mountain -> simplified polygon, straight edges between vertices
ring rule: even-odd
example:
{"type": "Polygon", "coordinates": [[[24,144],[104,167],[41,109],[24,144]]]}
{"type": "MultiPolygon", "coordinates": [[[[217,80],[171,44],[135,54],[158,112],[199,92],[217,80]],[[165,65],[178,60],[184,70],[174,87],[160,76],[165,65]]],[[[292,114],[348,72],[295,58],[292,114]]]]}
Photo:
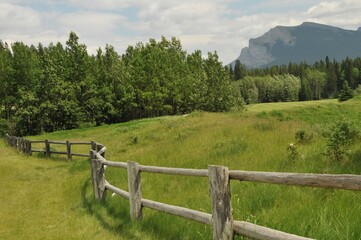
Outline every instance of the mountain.
{"type": "Polygon", "coordinates": [[[328,56],[331,59],[341,60],[347,57],[353,58],[357,57],[361,57],[361,26],[357,31],[343,29],[331,26],[309,22],[305,22],[298,26],[290,27],[278,26],[270,30],[260,37],[249,40],[249,47],[243,48],[240,55],[236,60],[238,59],[249,68],[268,67],[274,65],[288,64],[290,62],[299,63],[305,61],[311,64],[328,56]]]}

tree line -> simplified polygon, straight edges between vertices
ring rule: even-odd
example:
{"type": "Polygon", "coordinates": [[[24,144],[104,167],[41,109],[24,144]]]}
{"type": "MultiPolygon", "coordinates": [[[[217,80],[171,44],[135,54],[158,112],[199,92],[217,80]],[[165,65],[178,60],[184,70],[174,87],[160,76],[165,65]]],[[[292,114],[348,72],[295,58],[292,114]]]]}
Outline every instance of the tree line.
{"type": "Polygon", "coordinates": [[[28,46],[19,41],[10,45],[0,42],[0,130],[19,136],[90,126],[122,122],[140,118],[189,113],[194,110],[211,111],[227,111],[241,104],[240,97],[231,84],[230,76],[220,61],[216,52],[208,54],[207,58],[202,57],[201,51],[196,51],[190,54],[183,50],[180,41],[175,38],[167,39],[163,37],[159,42],[151,38],[148,43],[139,43],[134,46],[129,46],[123,55],[119,55],[111,45],[106,45],[105,49],[99,48],[96,54],[88,55],[86,44],[81,44],[76,33],[71,32],[65,46],[60,43],[34,46],[28,46]]]}
{"type": "Polygon", "coordinates": [[[89,55],[85,44],[81,44],[76,33],[71,32],[65,45],[58,43],[44,46],[40,43],[36,46],[28,46],[19,41],[9,45],[0,41],[0,134],[5,131],[13,135],[22,136],[82,127],[123,122],[135,119],[188,113],[196,110],[217,112],[230,110],[234,108],[242,108],[243,103],[313,100],[338,97],[346,101],[354,88],[361,92],[361,58],[351,59],[347,58],[341,62],[331,61],[327,58],[312,65],[304,63],[275,66],[268,68],[248,69],[238,61],[232,66],[223,66],[216,52],[208,53],[206,59],[199,50],[189,54],[183,49],[180,41],[175,38],[167,39],[163,36],[159,42],[151,38],[147,43],[139,43],[128,47],[122,55],[118,54],[112,45],[106,45],[104,49],[99,48],[95,54],[89,55]]]}
{"type": "Polygon", "coordinates": [[[345,94],[350,97],[353,90],[361,91],[361,57],[355,59],[347,58],[339,62],[330,59],[327,57],[323,60],[318,61],[313,64],[307,64],[306,62],[298,63],[290,63],[287,65],[275,66],[264,68],[247,69],[245,65],[241,64],[238,59],[234,65],[227,66],[231,78],[240,89],[240,93],[247,103],[285,101],[291,101],[298,100],[302,101],[323,99],[328,98],[338,98],[343,99],[345,94]],[[294,99],[295,93],[287,96],[291,91],[298,91],[298,97],[294,99]],[[264,92],[266,88],[268,96],[265,97],[264,92]],[[281,81],[287,82],[287,86],[281,81]],[[287,93],[282,92],[282,89],[287,92],[287,93]],[[283,76],[281,80],[279,76],[283,76]],[[297,81],[294,77],[299,79],[297,81]],[[275,88],[279,88],[277,91],[275,88]]]}

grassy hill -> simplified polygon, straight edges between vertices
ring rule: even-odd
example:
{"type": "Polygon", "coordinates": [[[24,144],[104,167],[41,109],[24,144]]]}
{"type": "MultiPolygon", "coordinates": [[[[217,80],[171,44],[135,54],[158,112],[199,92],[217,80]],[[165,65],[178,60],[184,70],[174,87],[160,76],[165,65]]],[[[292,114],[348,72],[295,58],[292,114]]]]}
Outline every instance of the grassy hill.
{"type": "MultiPolygon", "coordinates": [[[[114,161],[136,161],[144,165],[195,168],[206,168],[210,164],[225,165],[231,169],[263,171],[361,174],[361,139],[353,144],[349,160],[345,162],[332,162],[323,155],[327,143],[324,136],[330,125],[341,118],[348,119],[357,126],[361,126],[361,98],[341,103],[332,100],[302,103],[288,103],[262,104],[251,106],[244,112],[218,113],[195,112],[185,116],[164,117],[93,128],[59,132],[33,137],[34,139],[73,140],[95,140],[107,146],[106,159],[114,161]],[[287,149],[288,145],[296,142],[295,133],[301,129],[313,137],[310,143],[296,144],[298,154],[296,159],[290,159],[287,149]]],[[[98,203],[94,201],[90,179],[89,161],[79,157],[70,162],[63,157],[54,157],[48,159],[36,154],[31,157],[24,156],[0,143],[1,158],[0,163],[0,200],[2,207],[0,211],[0,239],[25,239],[32,235],[36,239],[94,239],[98,238],[117,239],[211,239],[211,228],[207,226],[151,210],[145,209],[143,222],[136,224],[132,224],[128,213],[129,203],[117,196],[108,195],[105,203],[98,203]]],[[[358,239],[361,235],[360,192],[341,190],[329,190],[299,187],[294,187],[232,181],[232,200],[234,219],[244,220],[299,235],[320,239],[358,239]]],[[[207,179],[190,177],[174,177],[142,173],[143,197],[150,199],[203,211],[210,212],[210,201],[207,179]]],[[[112,184],[127,190],[126,172],[119,169],[107,168],[106,178],[112,184]]]]}

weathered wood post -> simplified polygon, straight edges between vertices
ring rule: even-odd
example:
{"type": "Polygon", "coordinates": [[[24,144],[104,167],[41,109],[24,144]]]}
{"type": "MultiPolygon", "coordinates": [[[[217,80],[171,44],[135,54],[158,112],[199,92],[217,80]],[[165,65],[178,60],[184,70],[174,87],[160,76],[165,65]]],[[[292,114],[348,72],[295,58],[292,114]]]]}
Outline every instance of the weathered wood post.
{"type": "Polygon", "coordinates": [[[68,141],[66,141],[67,155],[67,157],[70,161],[72,159],[71,150],[71,143],[68,141]]]}
{"type": "Polygon", "coordinates": [[[23,151],[24,149],[24,138],[20,138],[20,150],[19,148],[20,152],[25,152],[23,151]]]}
{"type": "Polygon", "coordinates": [[[230,184],[229,176],[227,167],[219,166],[209,166],[208,169],[209,176],[210,192],[212,200],[212,207],[213,229],[213,240],[233,240],[233,222],[231,201],[230,184]]]}
{"type": "Polygon", "coordinates": [[[31,155],[32,155],[32,144],[31,140],[28,140],[28,154],[31,155]]]}
{"type": "Polygon", "coordinates": [[[142,197],[141,188],[141,175],[139,169],[139,164],[135,162],[128,161],[127,163],[128,179],[129,201],[130,207],[130,215],[132,220],[138,221],[142,220],[142,206],[141,201],[142,197]]]}
{"type": "Polygon", "coordinates": [[[90,162],[91,176],[94,190],[94,194],[96,199],[99,199],[98,190],[96,182],[96,168],[95,161],[96,157],[95,152],[94,150],[90,150],[90,162]]]}
{"type": "Polygon", "coordinates": [[[28,144],[29,140],[25,139],[24,144],[24,153],[27,154],[28,154],[28,144]]]}
{"type": "Polygon", "coordinates": [[[22,141],[22,149],[21,149],[23,153],[26,153],[26,144],[27,140],[23,138],[22,141]]]}
{"type": "Polygon", "coordinates": [[[17,137],[17,143],[16,147],[19,152],[20,150],[21,142],[21,138],[19,137],[17,137]]]}
{"type": "Polygon", "coordinates": [[[12,136],[11,142],[12,140],[12,147],[16,147],[17,145],[17,138],[13,137],[12,136]]]}
{"type": "Polygon", "coordinates": [[[101,161],[97,159],[96,161],[97,173],[97,182],[98,190],[99,200],[104,200],[106,195],[105,182],[105,169],[104,165],[101,161]]]}
{"type": "Polygon", "coordinates": [[[48,139],[45,139],[45,155],[48,157],[50,157],[50,144],[48,139]]]}
{"type": "Polygon", "coordinates": [[[94,150],[95,152],[96,148],[96,142],[92,141],[91,142],[91,150],[94,150]]]}
{"type": "Polygon", "coordinates": [[[92,176],[94,189],[95,197],[98,200],[103,200],[105,197],[105,170],[104,166],[100,159],[97,159],[95,151],[91,150],[90,152],[91,164],[91,174],[92,176]]]}
{"type": "MultiPolygon", "coordinates": [[[[96,144],[96,151],[99,152],[103,147],[104,149],[104,145],[100,144],[96,144]]],[[[102,152],[101,155],[103,157],[105,157],[105,152],[102,152]]]]}

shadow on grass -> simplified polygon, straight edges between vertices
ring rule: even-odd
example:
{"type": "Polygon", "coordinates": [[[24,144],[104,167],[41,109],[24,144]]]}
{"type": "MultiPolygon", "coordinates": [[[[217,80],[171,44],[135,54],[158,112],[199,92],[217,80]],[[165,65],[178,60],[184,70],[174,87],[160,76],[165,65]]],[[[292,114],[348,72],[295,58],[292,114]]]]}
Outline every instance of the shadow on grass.
{"type": "MultiPolygon", "coordinates": [[[[126,211],[127,208],[121,206],[116,208],[111,202],[113,201],[107,201],[109,197],[104,201],[99,202],[93,197],[92,193],[93,191],[91,183],[91,179],[87,179],[83,184],[81,193],[82,197],[82,202],[83,206],[89,214],[95,217],[101,225],[106,230],[122,236],[128,239],[142,239],[131,231],[134,229],[134,225],[131,223],[129,215],[126,211]]],[[[119,201],[119,205],[124,205],[117,199],[119,201]]]]}
{"type": "Polygon", "coordinates": [[[104,229],[120,236],[126,239],[154,239],[161,240],[172,239],[176,240],[187,239],[208,239],[208,236],[211,231],[208,226],[164,213],[156,212],[154,210],[146,209],[143,210],[143,215],[145,215],[141,222],[132,223],[129,214],[129,204],[127,200],[122,199],[118,196],[112,197],[109,191],[104,201],[97,201],[93,195],[93,188],[91,183],[91,179],[87,179],[83,184],[81,193],[83,206],[89,214],[95,217],[104,229]]]}

